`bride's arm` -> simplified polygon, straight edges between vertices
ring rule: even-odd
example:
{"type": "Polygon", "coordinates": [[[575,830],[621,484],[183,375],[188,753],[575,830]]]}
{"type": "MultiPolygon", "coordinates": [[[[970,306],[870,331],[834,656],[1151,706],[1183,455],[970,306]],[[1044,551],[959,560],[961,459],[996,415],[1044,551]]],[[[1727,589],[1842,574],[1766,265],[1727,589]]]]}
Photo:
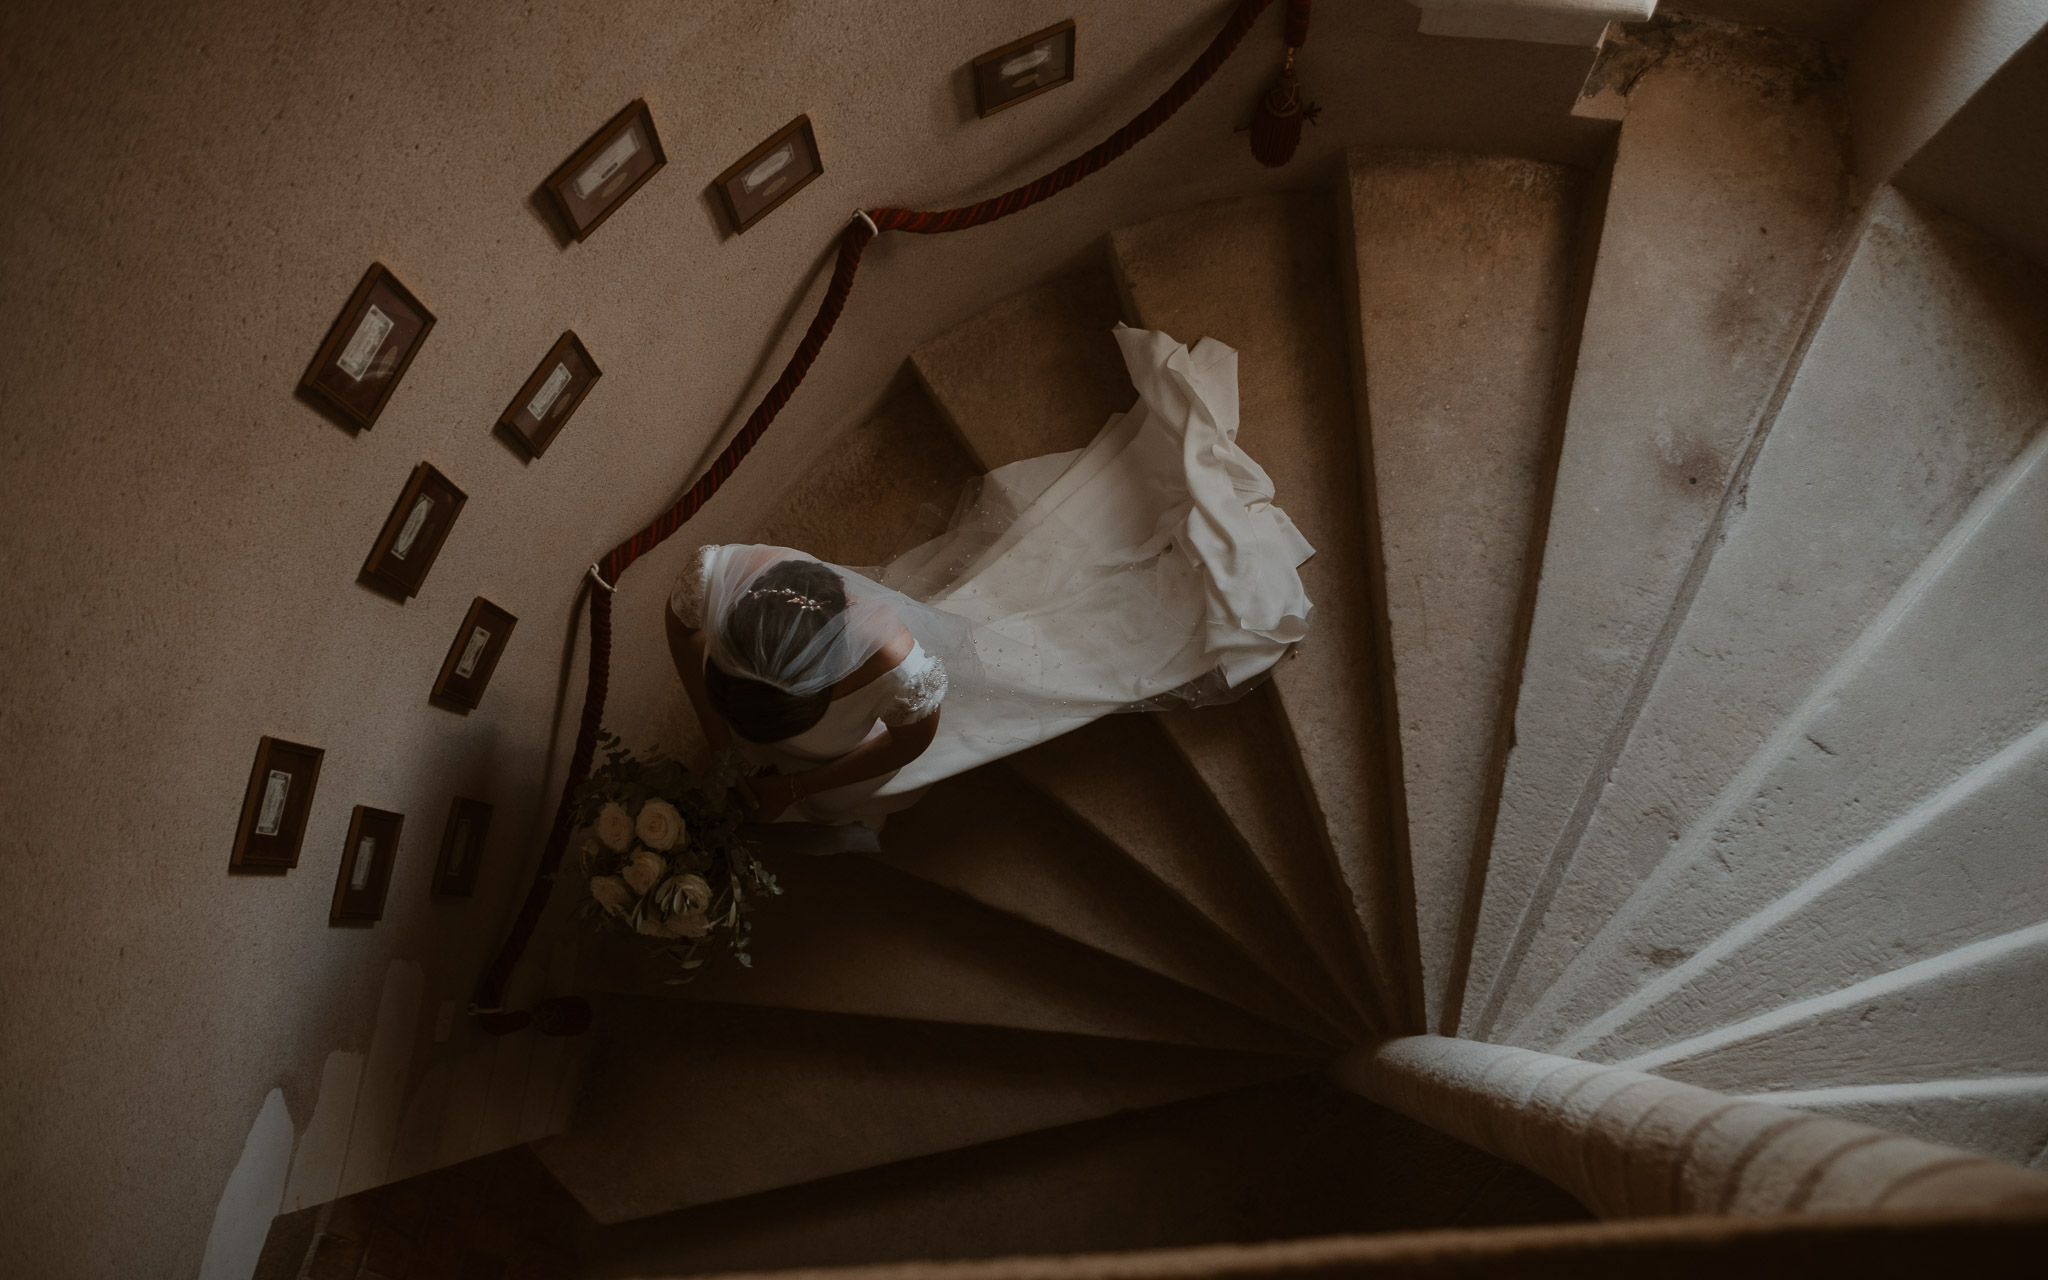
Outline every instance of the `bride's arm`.
{"type": "Polygon", "coordinates": [[[733,735],[731,728],[710,701],[704,679],[706,637],[702,631],[688,626],[671,610],[665,610],[667,641],[674,662],[699,722],[713,750],[722,751],[731,746],[733,735]]]}
{"type": "Polygon", "coordinates": [[[930,716],[899,726],[883,725],[885,733],[873,736],[850,752],[816,768],[792,774],[760,776],[744,780],[743,786],[757,807],[755,818],[770,822],[792,803],[814,794],[874,778],[902,768],[922,755],[935,739],[940,713],[935,710],[930,716]]]}

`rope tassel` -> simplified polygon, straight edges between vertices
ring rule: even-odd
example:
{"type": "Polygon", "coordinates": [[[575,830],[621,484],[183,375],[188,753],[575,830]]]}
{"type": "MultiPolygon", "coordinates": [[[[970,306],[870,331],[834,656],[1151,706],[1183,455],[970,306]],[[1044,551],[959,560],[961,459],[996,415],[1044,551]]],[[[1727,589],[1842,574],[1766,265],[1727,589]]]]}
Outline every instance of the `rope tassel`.
{"type": "Polygon", "coordinates": [[[1281,167],[1291,160],[1299,145],[1303,121],[1314,123],[1322,108],[1305,100],[1305,93],[1294,71],[1296,57],[1307,36],[1310,0],[1290,0],[1286,23],[1286,54],[1279,81],[1262,98],[1250,128],[1250,142],[1254,158],[1267,167],[1281,167]]]}

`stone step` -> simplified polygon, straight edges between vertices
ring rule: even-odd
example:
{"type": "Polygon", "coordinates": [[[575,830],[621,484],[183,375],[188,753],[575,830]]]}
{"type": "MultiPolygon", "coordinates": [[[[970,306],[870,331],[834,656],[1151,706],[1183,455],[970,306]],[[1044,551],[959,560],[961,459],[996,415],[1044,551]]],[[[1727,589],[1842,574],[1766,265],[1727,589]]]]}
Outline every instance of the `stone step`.
{"type": "Polygon", "coordinates": [[[1283,987],[1236,953],[1216,928],[1103,837],[1000,764],[941,782],[913,808],[892,817],[882,835],[882,862],[1306,1034],[1334,1039],[1331,1029],[1283,987]]]}
{"type": "Polygon", "coordinates": [[[1285,905],[1297,930],[1368,1031],[1381,1035],[1392,1023],[1366,975],[1363,934],[1304,802],[1303,790],[1289,760],[1290,747],[1268,689],[1261,687],[1233,703],[1158,713],[1155,722],[1201,783],[1285,905]]]}
{"type": "MultiPolygon", "coordinates": [[[[1508,1020],[1543,1009],[1508,1034],[1546,1044],[1624,1001],[1638,984],[1666,976],[1638,949],[1624,968],[1591,975],[1607,952],[1587,943],[1656,867],[1718,839],[1747,764],[1775,737],[1911,574],[2048,416],[2048,275],[1954,221],[1882,191],[1835,296],[1761,448],[1739,503],[1715,531],[1717,548],[1560,885],[1558,910],[1535,935],[1503,1013],[1508,1020]]],[[[1856,935],[1854,914],[1830,920],[1830,936],[1856,935]]],[[[1819,834],[1774,825],[1781,837],[1803,845],[1819,834]]],[[[1672,938],[1654,944],[1665,951],[1688,945],[1672,938]]],[[[1783,979],[1790,955],[1773,965],[1783,979]]]]}
{"type": "Polygon", "coordinates": [[[1389,714],[1396,719],[1408,866],[1426,1024],[1443,1030],[1468,881],[1490,806],[1490,788],[1519,653],[1532,535],[1541,533],[1554,457],[1560,355],[1571,341],[1573,268],[1585,174],[1563,166],[1462,152],[1353,152],[1348,161],[1349,222],[1356,263],[1356,317],[1363,398],[1359,420],[1367,463],[1378,597],[1386,613],[1389,714]]]}
{"type": "Polygon", "coordinates": [[[1301,572],[1315,610],[1310,638],[1275,673],[1273,689],[1312,816],[1366,936],[1369,978],[1382,1006],[1405,1025],[1418,1016],[1412,929],[1403,928],[1395,859],[1374,625],[1369,601],[1362,491],[1347,359],[1333,205],[1323,192],[1297,192],[1220,201],[1112,232],[1111,253],[1128,320],[1192,344],[1207,335],[1239,352],[1240,444],[1276,481],[1278,501],[1318,551],[1301,572]]]}
{"type": "Polygon", "coordinates": [[[1928,1142],[1944,1144],[2048,1172],[2048,1075],[1933,1080],[1904,1084],[1852,1086],[1751,1094],[1735,1100],[1759,1101],[1867,1125],[1928,1142]]]}
{"type": "Polygon", "coordinates": [[[1022,459],[1081,448],[1092,440],[1108,417],[1131,407],[1136,398],[1119,348],[1110,333],[1121,319],[1114,284],[1106,268],[1097,266],[1056,279],[1014,295],[911,352],[910,367],[954,433],[984,472],[1022,459]]]}
{"type": "Polygon", "coordinates": [[[1633,84],[1616,151],[1577,356],[1534,607],[1461,1009],[1459,1034],[1485,1037],[1499,1025],[1520,965],[1554,904],[1570,912],[1558,885],[1689,596],[1723,510],[1739,503],[1752,439],[1773,408],[1816,306],[1831,281],[1845,217],[1841,92],[1821,47],[1683,23],[1654,36],[1669,43],[1633,84]]]}
{"type": "Polygon", "coordinates": [[[2048,822],[2048,725],[2042,725],[1967,773],[1689,956],[1675,952],[1656,958],[1670,965],[1619,1004],[1563,1039],[1555,1052],[1612,1060],[1661,1047],[1794,1000],[1820,995],[1946,951],[1960,942],[1978,941],[2048,919],[2048,877],[2040,873],[2048,822]]]}
{"type": "Polygon", "coordinates": [[[1175,755],[1148,715],[1113,715],[1008,759],[1016,773],[1119,850],[1217,930],[1219,939],[1321,1013],[1329,1032],[1345,1042],[1356,1038],[1357,1019],[1306,943],[1259,864],[1250,857],[1196,777],[1175,755]]]}
{"type": "Polygon", "coordinates": [[[745,970],[721,958],[688,985],[667,985],[676,972],[671,961],[629,941],[598,947],[586,969],[592,990],[667,997],[684,1004],[707,1001],[1053,1032],[1302,1056],[1327,1053],[1324,1045],[1091,948],[859,855],[827,857],[783,856],[772,861],[784,894],[763,904],[754,922],[754,966],[745,970]]]}
{"type": "Polygon", "coordinates": [[[666,1000],[614,996],[598,1001],[593,1069],[570,1134],[535,1144],[536,1153],[598,1223],[621,1222],[1300,1073],[1310,1064],[1286,1058],[1069,1035],[707,1004],[678,1019],[666,1000]]]}
{"type": "Polygon", "coordinates": [[[1729,1093],[1907,1084],[1934,1079],[2048,1074],[2048,1019],[2041,1016],[2042,992],[2048,991],[2048,922],[2042,922],[1905,966],[1835,992],[1797,1002],[1627,1060],[1618,1065],[1729,1093]]]}
{"type": "MultiPolygon", "coordinates": [[[[1971,788],[1958,780],[1987,765],[2048,721],[2048,574],[2041,571],[2048,540],[2048,429],[1974,503],[1743,765],[1584,950],[1528,1021],[1527,1030],[1570,1027],[1604,1011],[1666,966],[1700,952],[1895,825],[1916,822],[1915,810],[1971,788]]],[[[2037,829],[2019,837],[2007,855],[2040,864],[2037,829]]],[[[1867,904],[1873,928],[1883,923],[1882,904],[1867,904]]],[[[1965,841],[1993,838],[1993,831],[1972,830],[1965,841]]],[[[1966,939],[1926,936],[1944,947],[1966,939]]]]}

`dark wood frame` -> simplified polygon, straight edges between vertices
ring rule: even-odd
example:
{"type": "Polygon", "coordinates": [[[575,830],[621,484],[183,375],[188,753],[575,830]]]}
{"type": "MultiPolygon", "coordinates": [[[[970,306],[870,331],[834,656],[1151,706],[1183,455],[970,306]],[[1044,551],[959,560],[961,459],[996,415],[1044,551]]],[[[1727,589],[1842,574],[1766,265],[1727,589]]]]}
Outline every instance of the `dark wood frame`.
{"type": "Polygon", "coordinates": [[[507,645],[517,621],[517,617],[479,595],[474,599],[461,624],[430,694],[431,701],[448,709],[468,711],[477,709],[507,645]],[[474,631],[487,621],[494,623],[489,629],[488,638],[470,675],[466,677],[457,676],[456,672],[474,631]]]}
{"type": "Polygon", "coordinates": [[[444,830],[431,891],[434,895],[467,897],[473,896],[488,836],[493,810],[491,803],[459,796],[454,797],[444,830]],[[457,837],[465,819],[472,825],[465,861],[461,867],[450,865],[457,850],[457,837]]]}
{"type": "Polygon", "coordinates": [[[735,234],[742,233],[766,217],[802,189],[824,173],[824,164],[808,114],[801,114],[730,166],[715,179],[714,184],[735,234]],[[800,132],[816,167],[812,172],[788,188],[748,218],[742,219],[728,185],[791,136],[800,132]]]}
{"type": "Polygon", "coordinates": [[[266,736],[261,737],[247,787],[233,847],[229,870],[236,873],[282,874],[297,866],[325,750],[266,736]],[[262,835],[255,830],[272,769],[289,762],[297,764],[297,769],[279,769],[289,775],[280,829],[275,835],[262,835]]]}
{"type": "Polygon", "coordinates": [[[372,924],[381,919],[390,881],[400,846],[405,815],[357,804],[353,812],[339,868],[330,913],[330,926],[372,924]],[[360,842],[366,835],[378,840],[378,858],[364,887],[358,890],[351,887],[360,842]]]}
{"type": "Polygon", "coordinates": [[[466,502],[466,494],[429,462],[422,461],[414,469],[378,536],[358,579],[402,600],[416,596],[466,502]],[[393,557],[393,549],[418,500],[424,495],[449,503],[446,517],[426,516],[427,525],[403,558],[393,557]]]}
{"type": "Polygon", "coordinates": [[[544,185],[571,236],[579,243],[585,240],[666,165],[666,156],[646,101],[637,97],[608,121],[550,175],[544,185]],[[650,168],[609,201],[601,212],[586,225],[579,226],[574,209],[565,190],[569,183],[637,118],[642,125],[654,160],[650,168]]]}
{"type": "Polygon", "coordinates": [[[496,425],[531,458],[539,458],[568,422],[603,372],[573,330],[565,330],[549,350],[500,415],[496,425]],[[591,375],[573,390],[573,397],[550,429],[536,439],[520,427],[517,420],[557,365],[562,363],[566,354],[573,351],[580,362],[589,369],[591,375]]]}
{"type": "Polygon", "coordinates": [[[373,262],[349,299],[301,379],[300,391],[328,406],[361,429],[373,427],[437,322],[433,313],[380,262],[373,262]],[[370,409],[366,412],[333,395],[316,380],[319,374],[338,358],[344,344],[355,334],[372,292],[380,280],[417,314],[423,324],[370,409]]]}
{"type": "Polygon", "coordinates": [[[972,60],[970,76],[974,86],[978,115],[984,118],[1069,83],[1074,80],[1077,51],[1076,23],[1071,18],[979,56],[972,60]],[[988,103],[984,83],[984,72],[987,67],[1018,52],[1062,33],[1066,34],[1067,71],[1062,78],[992,105],[988,103]]]}

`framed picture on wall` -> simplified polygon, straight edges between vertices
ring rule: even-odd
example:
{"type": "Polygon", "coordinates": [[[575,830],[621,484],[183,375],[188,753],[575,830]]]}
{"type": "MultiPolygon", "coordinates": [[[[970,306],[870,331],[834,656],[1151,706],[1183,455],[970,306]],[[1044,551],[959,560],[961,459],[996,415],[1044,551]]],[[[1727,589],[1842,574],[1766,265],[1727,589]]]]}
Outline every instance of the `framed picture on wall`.
{"type": "Polygon", "coordinates": [[[493,809],[487,802],[456,796],[453,802],[444,832],[431,891],[437,895],[467,897],[473,896],[484,851],[493,809]]]}
{"type": "Polygon", "coordinates": [[[281,874],[296,867],[324,754],[322,749],[265,736],[261,738],[246,791],[230,863],[232,872],[281,874]]]}
{"type": "Polygon", "coordinates": [[[532,459],[541,456],[603,372],[573,331],[564,331],[499,417],[497,426],[532,459]]]}
{"type": "Polygon", "coordinates": [[[330,910],[330,925],[372,924],[381,918],[387,891],[398,850],[404,817],[400,814],[359,805],[353,810],[330,910]]]}
{"type": "Polygon", "coordinates": [[[360,575],[362,580],[404,600],[417,594],[467,496],[427,461],[417,464],[372,548],[360,575]]]}
{"type": "Polygon", "coordinates": [[[358,428],[372,427],[435,324],[435,316],[380,263],[374,262],[352,295],[300,382],[302,390],[320,399],[358,428]]]}
{"type": "Polygon", "coordinates": [[[450,709],[469,711],[478,707],[517,620],[513,615],[480,596],[474,599],[456,635],[432,690],[431,701],[450,709]]]}
{"type": "Polygon", "coordinates": [[[1076,29],[1074,21],[1070,19],[974,58],[972,72],[979,116],[985,117],[1070,82],[1074,79],[1076,29]]]}
{"type": "Polygon", "coordinates": [[[621,110],[547,179],[545,185],[575,240],[582,242],[667,162],[646,101],[638,98],[621,110]]]}
{"type": "Polygon", "coordinates": [[[735,231],[742,233],[823,173],[822,162],[808,115],[800,115],[723,172],[714,182],[735,231]]]}

